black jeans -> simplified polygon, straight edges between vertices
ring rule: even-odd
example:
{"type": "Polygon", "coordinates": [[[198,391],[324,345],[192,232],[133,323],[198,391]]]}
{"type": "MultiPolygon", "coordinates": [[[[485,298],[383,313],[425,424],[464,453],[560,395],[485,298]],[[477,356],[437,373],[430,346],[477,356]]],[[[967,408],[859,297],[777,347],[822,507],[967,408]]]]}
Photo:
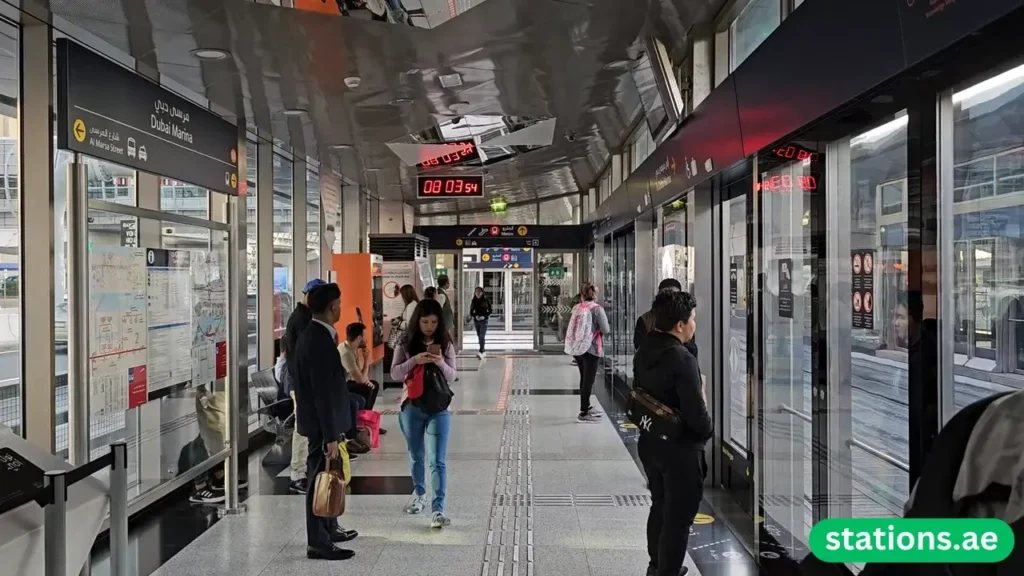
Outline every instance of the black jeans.
{"type": "Polygon", "coordinates": [[[326,456],[322,439],[310,439],[307,460],[307,479],[308,484],[305,498],[306,502],[306,520],[307,546],[323,549],[332,547],[331,535],[340,528],[336,518],[322,518],[315,515],[312,508],[314,493],[313,485],[318,474],[326,469],[326,456]]]}
{"type": "Polygon", "coordinates": [[[358,412],[363,409],[366,401],[362,395],[354,394],[350,394],[349,397],[350,409],[351,427],[345,434],[347,439],[352,439],[356,438],[357,428],[357,420],[358,412]]]}
{"type": "Polygon", "coordinates": [[[373,410],[379,391],[379,384],[375,383],[373,387],[366,386],[357,382],[349,380],[347,383],[348,390],[351,394],[359,396],[364,400],[362,409],[367,410],[373,410]]]}
{"type": "Polygon", "coordinates": [[[591,407],[590,402],[599,362],[600,358],[588,352],[582,355],[574,357],[580,374],[580,415],[588,413],[591,407]]]}
{"type": "Polygon", "coordinates": [[[488,318],[483,320],[474,320],[474,324],[478,338],[479,344],[479,352],[484,354],[485,350],[486,333],[488,328],[488,318]]]}
{"type": "Polygon", "coordinates": [[[703,492],[704,469],[703,464],[703,450],[685,447],[642,433],[638,443],[638,452],[650,485],[652,501],[647,527],[648,552],[651,566],[657,569],[656,576],[678,576],[684,562],[690,529],[698,511],[703,492]]]}

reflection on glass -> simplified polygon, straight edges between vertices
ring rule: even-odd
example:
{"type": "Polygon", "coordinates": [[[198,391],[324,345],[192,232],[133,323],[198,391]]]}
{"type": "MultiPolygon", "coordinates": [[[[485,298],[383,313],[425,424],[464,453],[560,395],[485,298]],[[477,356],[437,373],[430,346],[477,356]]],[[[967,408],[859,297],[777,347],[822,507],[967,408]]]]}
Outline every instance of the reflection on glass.
{"type": "Polygon", "coordinates": [[[257,145],[249,140],[246,147],[247,184],[245,201],[246,205],[246,271],[248,358],[250,374],[257,370],[258,346],[258,305],[257,300],[258,288],[257,229],[258,231],[257,212],[257,145]]]}
{"type": "Polygon", "coordinates": [[[273,283],[274,339],[278,339],[283,335],[287,319],[293,307],[292,298],[293,232],[292,202],[293,194],[293,165],[291,161],[275,154],[273,158],[273,238],[274,252],[273,283]]]}
{"type": "Polygon", "coordinates": [[[745,189],[749,183],[747,179],[744,186],[738,186],[740,195],[725,202],[722,211],[722,229],[724,250],[728,257],[727,266],[723,266],[722,285],[728,287],[729,304],[723,307],[724,314],[723,323],[728,340],[724,343],[727,356],[724,364],[725,380],[725,400],[729,407],[729,415],[726,423],[728,432],[727,438],[742,448],[749,448],[747,424],[748,410],[747,362],[746,345],[747,323],[746,256],[747,245],[746,226],[746,201],[745,189]]]}
{"type": "MultiPolygon", "coordinates": [[[[18,434],[21,430],[21,396],[20,327],[21,321],[19,260],[21,237],[19,222],[19,149],[18,100],[19,96],[18,29],[4,23],[0,39],[0,79],[0,93],[4,97],[0,108],[0,149],[3,172],[0,176],[0,314],[2,318],[0,322],[0,424],[10,427],[18,434]]],[[[66,329],[62,335],[66,347],[66,329]]]]}
{"type": "Polygon", "coordinates": [[[776,537],[782,545],[794,547],[792,554],[799,561],[807,552],[807,544],[812,521],[810,504],[813,493],[811,422],[793,411],[809,416],[811,412],[811,338],[812,334],[811,283],[815,256],[810,233],[810,215],[812,191],[802,189],[796,183],[807,182],[812,172],[808,160],[789,163],[762,173],[760,191],[763,254],[761,312],[764,375],[762,393],[762,411],[764,422],[761,446],[763,478],[761,506],[765,512],[767,528],[777,523],[782,529],[776,537]],[[765,183],[779,183],[783,184],[773,188],[765,183]]]}
{"type": "Polygon", "coordinates": [[[781,3],[777,0],[752,0],[743,10],[733,23],[731,27],[731,33],[732,53],[730,61],[731,70],[735,70],[779,25],[781,20],[781,3]]]}
{"type": "Polygon", "coordinates": [[[306,204],[307,246],[306,251],[307,279],[312,280],[321,276],[321,221],[320,208],[321,204],[320,195],[320,181],[318,169],[311,169],[307,171],[306,192],[306,204]]]}
{"type": "Polygon", "coordinates": [[[574,272],[575,254],[571,253],[560,254],[542,254],[538,256],[537,270],[540,295],[538,306],[539,345],[559,345],[563,342],[571,314],[572,300],[577,292],[577,284],[574,272]]]}
{"type": "MultiPolygon", "coordinates": [[[[851,332],[850,358],[851,430],[852,438],[899,461],[906,462],[909,458],[908,348],[916,343],[918,330],[912,327],[915,314],[908,300],[905,268],[908,262],[906,230],[907,118],[902,112],[896,119],[850,139],[850,178],[848,187],[852,214],[849,236],[850,261],[832,262],[830,266],[842,266],[855,276],[871,279],[873,308],[864,307],[865,297],[854,298],[852,291],[837,297],[854,311],[851,324],[839,328],[851,332]],[[869,254],[874,265],[865,266],[869,254]]],[[[852,465],[853,514],[857,516],[899,516],[909,495],[908,474],[899,467],[857,447],[850,449],[852,465]]]]}
{"type": "Polygon", "coordinates": [[[655,273],[655,280],[658,284],[663,280],[670,278],[678,280],[686,291],[693,291],[694,246],[688,235],[692,234],[694,214],[693,205],[693,191],[689,191],[682,197],[662,207],[661,242],[656,252],[655,273]]]}
{"type": "Polygon", "coordinates": [[[598,297],[604,306],[612,333],[604,336],[605,367],[631,384],[633,370],[632,357],[634,352],[633,341],[633,332],[637,315],[636,310],[635,285],[636,274],[635,265],[635,246],[636,238],[634,230],[625,231],[606,238],[605,247],[606,288],[605,292],[598,291],[598,297]]]}
{"type": "Polygon", "coordinates": [[[954,333],[954,403],[957,409],[990,394],[1024,387],[1024,216],[1024,129],[1018,120],[1024,107],[1024,67],[1017,67],[953,94],[954,136],[954,333]]]}
{"type": "Polygon", "coordinates": [[[161,187],[160,198],[160,210],[201,219],[209,219],[210,195],[207,189],[168,178],[160,178],[161,187]]]}

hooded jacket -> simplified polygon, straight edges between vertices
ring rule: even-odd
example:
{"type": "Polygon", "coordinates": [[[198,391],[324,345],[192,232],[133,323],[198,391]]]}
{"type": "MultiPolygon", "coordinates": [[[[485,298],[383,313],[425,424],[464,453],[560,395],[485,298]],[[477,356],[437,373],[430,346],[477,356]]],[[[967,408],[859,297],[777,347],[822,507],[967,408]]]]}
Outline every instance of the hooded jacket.
{"type": "Polygon", "coordinates": [[[713,434],[713,425],[702,394],[701,376],[696,359],[674,335],[656,330],[649,333],[634,358],[634,381],[636,385],[649,393],[660,402],[676,410],[682,420],[685,431],[680,442],[685,448],[702,449],[713,434]]]}

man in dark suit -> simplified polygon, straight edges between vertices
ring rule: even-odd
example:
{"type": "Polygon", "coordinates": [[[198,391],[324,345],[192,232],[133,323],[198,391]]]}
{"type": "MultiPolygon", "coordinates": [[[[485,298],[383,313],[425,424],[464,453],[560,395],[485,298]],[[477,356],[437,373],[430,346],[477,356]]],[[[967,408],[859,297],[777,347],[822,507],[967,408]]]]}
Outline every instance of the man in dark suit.
{"type": "Polygon", "coordinates": [[[354,556],[355,552],[337,547],[335,543],[350,541],[357,536],[357,532],[340,528],[336,519],[321,518],[314,515],[312,509],[315,478],[326,466],[327,458],[339,459],[339,442],[344,442],[343,433],[351,428],[350,403],[346,374],[337,349],[337,335],[334,325],[340,318],[340,289],[333,283],[313,288],[306,297],[312,316],[311,324],[299,335],[294,354],[288,357],[295,380],[297,426],[300,434],[308,439],[307,474],[310,485],[306,495],[307,557],[312,559],[343,560],[354,556]]]}

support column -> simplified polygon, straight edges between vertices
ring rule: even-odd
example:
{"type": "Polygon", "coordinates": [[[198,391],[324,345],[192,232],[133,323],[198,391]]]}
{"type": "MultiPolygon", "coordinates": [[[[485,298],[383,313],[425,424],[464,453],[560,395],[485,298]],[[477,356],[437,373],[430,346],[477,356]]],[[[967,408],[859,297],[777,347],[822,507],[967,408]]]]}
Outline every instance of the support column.
{"type": "Polygon", "coordinates": [[[274,176],[273,155],[273,144],[261,138],[257,145],[257,278],[258,342],[257,370],[267,368],[273,365],[274,342],[273,271],[274,266],[273,219],[274,176]]]}
{"type": "Polygon", "coordinates": [[[362,251],[362,246],[366,236],[366,213],[365,196],[358,185],[346,185],[342,187],[343,221],[343,233],[342,249],[343,253],[353,253],[362,251]]]}
{"type": "Polygon", "coordinates": [[[715,85],[715,37],[713,31],[709,28],[699,28],[693,32],[691,87],[691,111],[697,108],[701,102],[709,96],[715,85]]]}
{"type": "MultiPolygon", "coordinates": [[[[165,449],[169,452],[180,450],[180,440],[172,435],[165,438],[161,433],[161,422],[176,420],[180,411],[170,407],[163,402],[147,402],[127,414],[133,414],[138,421],[138,438],[154,440],[136,442],[134,447],[128,449],[134,453],[139,478],[160,478],[162,467],[162,453],[165,449]]],[[[160,210],[161,186],[161,177],[152,174],[136,171],[136,205],[142,209],[160,210]]],[[[137,218],[138,242],[139,247],[156,248],[162,247],[161,222],[156,220],[137,218]]]]}
{"type": "Polygon", "coordinates": [[[730,73],[730,31],[727,29],[715,34],[713,55],[714,59],[714,82],[713,84],[716,88],[730,73]]]}
{"type": "Polygon", "coordinates": [[[654,223],[652,219],[655,215],[645,215],[635,221],[634,229],[635,247],[635,290],[636,308],[639,312],[648,310],[655,294],[654,269],[654,223]]]}
{"type": "Polygon", "coordinates": [[[21,320],[21,435],[47,452],[56,452],[56,392],[54,340],[55,285],[64,279],[55,276],[57,260],[62,260],[63,246],[54,246],[55,221],[62,224],[63,218],[54,211],[54,147],[51,105],[53,101],[52,30],[48,24],[26,17],[21,26],[19,46],[21,67],[19,176],[20,180],[19,207],[21,242],[20,316],[21,320]]]}
{"type": "MultiPolygon", "coordinates": [[[[693,206],[693,230],[687,232],[695,261],[690,267],[693,271],[693,277],[689,279],[697,302],[695,340],[699,351],[698,362],[701,371],[707,378],[707,401],[716,430],[723,430],[723,411],[719,406],[718,396],[724,384],[723,374],[716,369],[723,357],[721,335],[726,327],[721,326],[722,307],[729,305],[726,287],[722,287],[723,264],[728,258],[721,241],[721,228],[715,225],[715,178],[698,186],[690,195],[688,203],[693,206]]],[[[716,434],[713,440],[713,449],[708,450],[709,472],[706,485],[717,486],[721,473],[717,464],[721,452],[720,435],[716,434]]]]}
{"type": "Polygon", "coordinates": [[[304,159],[296,158],[292,163],[293,168],[292,223],[292,298],[294,303],[302,302],[302,290],[308,279],[307,216],[306,206],[307,182],[306,175],[307,165],[304,159]]]}

